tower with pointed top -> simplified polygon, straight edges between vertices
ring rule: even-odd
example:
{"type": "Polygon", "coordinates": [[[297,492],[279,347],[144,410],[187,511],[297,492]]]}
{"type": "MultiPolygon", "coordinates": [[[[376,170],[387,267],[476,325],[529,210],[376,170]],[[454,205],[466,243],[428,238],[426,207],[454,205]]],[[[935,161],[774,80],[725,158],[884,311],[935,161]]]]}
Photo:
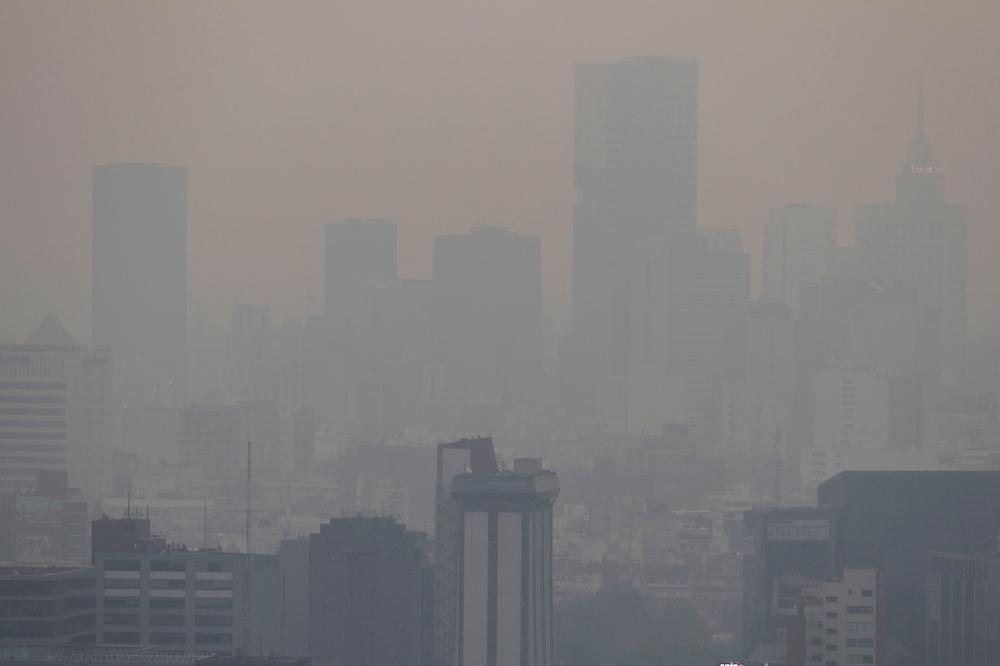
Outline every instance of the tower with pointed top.
{"type": "Polygon", "coordinates": [[[896,179],[896,200],[892,203],[859,204],[856,209],[857,272],[860,277],[902,280],[916,288],[919,300],[938,311],[943,323],[942,335],[943,349],[942,370],[945,384],[953,383],[961,345],[965,337],[966,321],[968,234],[967,208],[966,204],[946,203],[944,196],[944,173],[940,164],[934,159],[924,132],[922,96],[919,103],[917,134],[896,179]]]}

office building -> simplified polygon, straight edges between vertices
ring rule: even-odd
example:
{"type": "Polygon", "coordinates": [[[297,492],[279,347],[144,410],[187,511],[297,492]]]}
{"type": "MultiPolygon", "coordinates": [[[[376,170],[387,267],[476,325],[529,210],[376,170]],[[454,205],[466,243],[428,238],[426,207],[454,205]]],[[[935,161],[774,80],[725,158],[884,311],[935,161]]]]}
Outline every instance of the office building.
{"type": "Polygon", "coordinates": [[[832,274],[833,254],[836,248],[837,212],[835,208],[818,207],[803,203],[770,208],[769,221],[764,230],[763,267],[763,301],[781,303],[798,312],[799,295],[803,286],[818,284],[822,278],[832,274]]]}
{"type": "Polygon", "coordinates": [[[0,504],[0,560],[26,565],[43,565],[54,566],[85,565],[89,563],[90,542],[88,536],[88,502],[80,498],[80,489],[67,487],[68,472],[61,470],[39,470],[31,490],[13,496],[6,496],[0,504]]]}
{"type": "Polygon", "coordinates": [[[18,566],[0,566],[0,657],[5,662],[47,661],[67,649],[84,649],[95,644],[95,570],[91,567],[18,566]]]}
{"type": "Polygon", "coordinates": [[[331,222],[325,226],[325,316],[336,321],[339,329],[347,324],[344,317],[347,304],[347,290],[352,280],[363,279],[376,279],[389,280],[397,278],[397,226],[382,219],[362,219],[351,218],[340,222],[331,222]]]}
{"type": "Polygon", "coordinates": [[[321,663],[422,665],[424,651],[429,652],[429,645],[424,648],[424,594],[430,594],[431,569],[418,545],[418,536],[391,518],[350,517],[334,519],[321,526],[320,532],[309,536],[308,597],[309,653],[321,663]]]}
{"type": "Polygon", "coordinates": [[[974,551],[966,552],[931,551],[928,560],[927,597],[927,666],[985,666],[1000,663],[1000,557],[994,539],[974,551]]]}
{"type": "Polygon", "coordinates": [[[830,534],[836,542],[835,564],[838,571],[844,568],[878,568],[882,572],[886,599],[886,637],[902,646],[895,652],[905,652],[910,663],[922,664],[926,655],[928,558],[930,551],[944,550],[962,552],[974,551],[994,536],[1000,523],[1000,472],[855,472],[847,471],[819,485],[818,507],[836,516],[836,530],[830,534]]]}
{"type": "Polygon", "coordinates": [[[879,569],[844,569],[842,577],[834,580],[814,581],[798,576],[782,576],[776,580],[772,608],[774,613],[785,617],[785,665],[790,666],[849,664],[885,664],[884,611],[884,597],[879,569]]]}
{"type": "Polygon", "coordinates": [[[258,475],[267,476],[278,473],[280,462],[280,415],[274,402],[261,400],[239,400],[235,406],[207,406],[193,405],[178,409],[178,448],[179,464],[184,467],[201,467],[208,478],[239,477],[245,473],[247,458],[247,442],[252,442],[253,469],[258,475]]]}
{"type": "Polygon", "coordinates": [[[480,431],[499,430],[505,408],[518,403],[529,403],[537,394],[543,359],[541,293],[541,238],[523,236],[500,227],[474,227],[469,234],[435,236],[432,284],[436,325],[434,330],[435,358],[440,364],[440,398],[457,412],[461,431],[480,431]]]}
{"type": "Polygon", "coordinates": [[[435,557],[440,577],[435,583],[435,657],[445,664],[554,665],[553,636],[552,506],[560,488],[554,473],[542,470],[540,459],[517,460],[511,473],[496,471],[491,439],[486,438],[439,445],[439,498],[435,557]]]}
{"type": "Polygon", "coordinates": [[[630,364],[640,364],[658,374],[683,378],[686,397],[685,415],[689,423],[704,425],[708,424],[723,377],[722,361],[727,343],[726,325],[733,310],[749,298],[749,256],[741,253],[707,251],[704,239],[692,238],[661,239],[634,253],[630,271],[629,310],[630,336],[627,347],[630,364]]]}
{"type": "Polygon", "coordinates": [[[39,329],[34,332],[25,345],[0,345],[0,493],[24,492],[34,487],[37,472],[57,470],[67,472],[69,485],[80,489],[85,499],[97,499],[111,491],[110,458],[113,409],[113,365],[111,355],[104,351],[92,351],[80,346],[72,336],[62,328],[54,315],[47,315],[39,329]]]}
{"type": "Polygon", "coordinates": [[[633,251],[648,239],[662,235],[696,235],[697,170],[697,60],[662,57],[641,57],[613,62],[580,62],[575,70],[574,183],[578,193],[573,222],[573,332],[577,371],[590,378],[591,393],[577,392],[577,398],[593,408],[604,406],[607,376],[625,373],[628,361],[628,273],[633,251]]]}
{"type": "Polygon", "coordinates": [[[857,276],[869,278],[899,279],[914,288],[921,303],[937,310],[941,318],[946,382],[954,384],[958,357],[965,336],[967,297],[968,224],[966,204],[945,203],[943,169],[933,157],[923,131],[922,102],[917,136],[911,146],[896,181],[896,200],[892,203],[858,204],[856,211],[857,276]]]}
{"type": "Polygon", "coordinates": [[[152,400],[155,392],[184,390],[185,383],[187,316],[187,167],[148,163],[113,163],[93,168],[92,347],[112,351],[119,380],[116,384],[116,406],[143,404],[152,400]]]}
{"type": "Polygon", "coordinates": [[[277,557],[255,554],[247,570],[244,554],[205,550],[190,550],[180,545],[167,545],[163,537],[146,540],[142,549],[125,552],[93,552],[96,574],[96,643],[127,646],[146,645],[154,650],[230,654],[245,647],[244,610],[249,624],[249,646],[266,651],[277,649],[280,640],[279,593],[277,557]],[[248,570],[250,575],[248,587],[244,583],[248,570]]]}

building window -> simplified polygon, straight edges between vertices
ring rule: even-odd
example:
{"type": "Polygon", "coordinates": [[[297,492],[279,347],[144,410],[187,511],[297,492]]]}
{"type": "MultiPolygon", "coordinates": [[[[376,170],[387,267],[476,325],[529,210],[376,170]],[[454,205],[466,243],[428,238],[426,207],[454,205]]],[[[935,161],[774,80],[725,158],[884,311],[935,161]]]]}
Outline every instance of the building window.
{"type": "Polygon", "coordinates": [[[206,608],[231,609],[233,606],[233,600],[230,598],[195,598],[195,608],[206,608]]]}
{"type": "Polygon", "coordinates": [[[823,628],[823,624],[822,621],[810,621],[808,627],[809,630],[819,630],[823,628]]]}
{"type": "Polygon", "coordinates": [[[149,624],[152,626],[184,626],[184,615],[150,615],[149,620],[149,624]]]}
{"type": "Polygon", "coordinates": [[[826,618],[836,619],[838,616],[837,612],[826,612],[826,618]]]}
{"type": "Polygon", "coordinates": [[[849,664],[870,664],[874,663],[874,655],[846,655],[845,662],[849,664]]]}
{"type": "Polygon", "coordinates": [[[219,626],[232,627],[233,621],[231,615],[195,615],[195,626],[219,626]]]}
{"type": "Polygon", "coordinates": [[[139,597],[105,597],[104,602],[104,608],[139,608],[139,597]]]}
{"type": "Polygon", "coordinates": [[[104,562],[104,571],[140,571],[140,562],[137,560],[118,561],[114,560],[108,560],[104,562]]]}
{"type": "Polygon", "coordinates": [[[823,639],[820,637],[816,637],[818,638],[813,638],[809,640],[809,645],[812,646],[819,646],[823,645],[823,639]]]}
{"type": "Polygon", "coordinates": [[[183,632],[177,633],[169,633],[151,632],[149,635],[150,642],[156,644],[185,644],[185,635],[183,632]]]}
{"type": "Polygon", "coordinates": [[[104,623],[111,625],[139,625],[139,615],[126,614],[106,614],[104,617],[104,623]]]}
{"type": "Polygon", "coordinates": [[[871,589],[863,589],[861,592],[861,596],[864,597],[872,597],[873,595],[873,590],[871,589]]]}
{"type": "Polygon", "coordinates": [[[856,631],[873,631],[875,627],[873,622],[847,622],[845,627],[849,630],[856,631]]]}
{"type": "Polygon", "coordinates": [[[874,639],[870,638],[861,638],[857,639],[853,638],[848,638],[846,642],[846,647],[874,647],[874,639]]]}
{"type": "Polygon", "coordinates": [[[828,644],[824,647],[826,651],[837,651],[838,647],[836,644],[828,644]]]}
{"type": "Polygon", "coordinates": [[[874,614],[874,606],[847,606],[846,611],[849,614],[874,614]]]}
{"type": "Polygon", "coordinates": [[[836,635],[839,631],[835,628],[829,628],[827,629],[826,629],[825,633],[829,635],[836,635]]]}
{"type": "Polygon", "coordinates": [[[153,598],[149,600],[150,608],[167,609],[185,609],[185,599],[181,598],[153,598]]]}
{"type": "Polygon", "coordinates": [[[104,642],[114,644],[138,644],[140,636],[138,632],[106,632],[104,634],[104,642]]]}
{"type": "Polygon", "coordinates": [[[809,661],[814,663],[823,661],[823,656],[820,654],[814,654],[809,656],[809,661]]]}
{"type": "Polygon", "coordinates": [[[826,596],[825,599],[826,602],[835,603],[839,600],[837,596],[826,596]]]}
{"type": "Polygon", "coordinates": [[[195,636],[195,643],[200,644],[223,645],[232,645],[232,634],[226,633],[197,633],[195,636]]]}

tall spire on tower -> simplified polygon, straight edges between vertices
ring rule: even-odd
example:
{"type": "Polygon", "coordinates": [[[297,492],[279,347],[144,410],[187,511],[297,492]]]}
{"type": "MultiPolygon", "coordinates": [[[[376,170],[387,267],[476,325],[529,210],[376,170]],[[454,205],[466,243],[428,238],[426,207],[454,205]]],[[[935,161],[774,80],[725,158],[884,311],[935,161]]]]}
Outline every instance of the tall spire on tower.
{"type": "Polygon", "coordinates": [[[908,151],[908,163],[919,163],[922,165],[931,165],[933,158],[927,141],[924,132],[924,105],[922,92],[922,88],[918,93],[918,117],[917,134],[908,151]]]}

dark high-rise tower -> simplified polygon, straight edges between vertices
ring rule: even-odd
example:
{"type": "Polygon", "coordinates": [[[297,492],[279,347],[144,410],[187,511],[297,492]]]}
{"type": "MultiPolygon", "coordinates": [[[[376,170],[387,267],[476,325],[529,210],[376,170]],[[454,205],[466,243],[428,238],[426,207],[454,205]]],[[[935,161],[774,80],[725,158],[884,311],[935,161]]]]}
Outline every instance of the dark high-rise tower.
{"type": "Polygon", "coordinates": [[[141,403],[150,399],[154,391],[183,388],[185,381],[187,310],[187,168],[157,163],[113,163],[94,167],[93,176],[92,345],[110,349],[116,360],[116,393],[124,403],[141,403]]]}
{"type": "Polygon", "coordinates": [[[662,57],[643,57],[615,62],[578,62],[575,74],[574,182],[579,194],[574,210],[573,281],[573,335],[577,349],[594,379],[623,371],[628,362],[628,271],[633,250],[654,236],[690,236],[696,234],[697,162],[697,60],[662,57]]]}

